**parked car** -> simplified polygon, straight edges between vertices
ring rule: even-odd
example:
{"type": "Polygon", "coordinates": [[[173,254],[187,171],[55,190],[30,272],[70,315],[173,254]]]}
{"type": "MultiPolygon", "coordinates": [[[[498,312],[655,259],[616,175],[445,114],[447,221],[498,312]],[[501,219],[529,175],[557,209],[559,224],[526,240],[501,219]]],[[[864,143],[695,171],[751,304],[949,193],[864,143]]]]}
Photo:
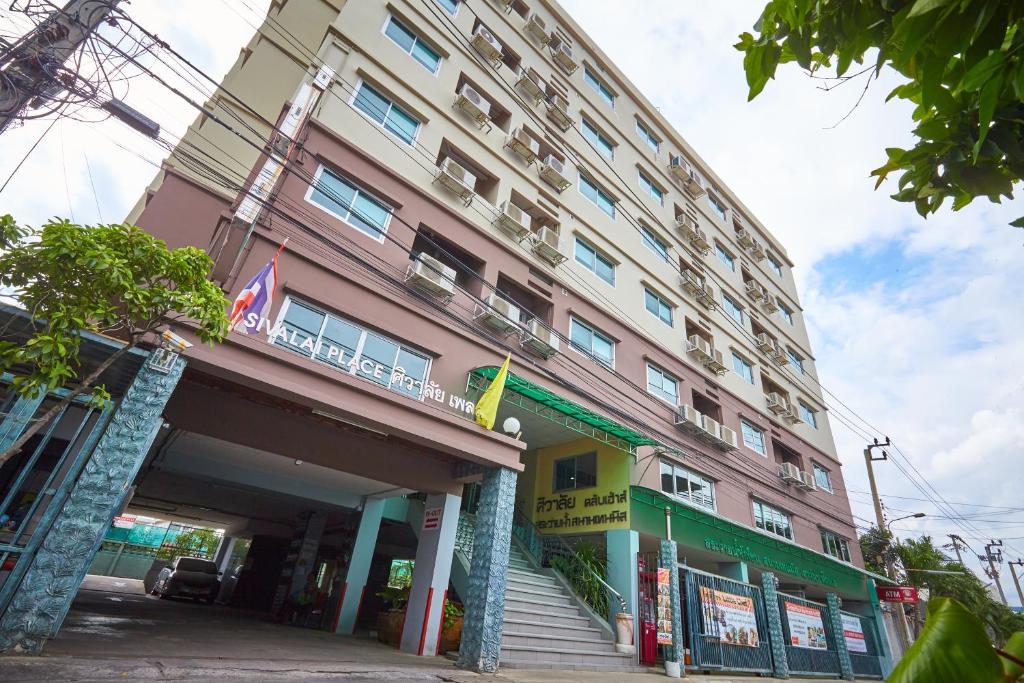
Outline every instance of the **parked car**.
{"type": "Polygon", "coordinates": [[[161,570],[154,584],[152,593],[162,598],[174,597],[190,597],[196,600],[202,599],[208,604],[212,604],[218,595],[220,588],[219,572],[216,564],[210,560],[192,557],[179,557],[169,566],[161,570]]]}

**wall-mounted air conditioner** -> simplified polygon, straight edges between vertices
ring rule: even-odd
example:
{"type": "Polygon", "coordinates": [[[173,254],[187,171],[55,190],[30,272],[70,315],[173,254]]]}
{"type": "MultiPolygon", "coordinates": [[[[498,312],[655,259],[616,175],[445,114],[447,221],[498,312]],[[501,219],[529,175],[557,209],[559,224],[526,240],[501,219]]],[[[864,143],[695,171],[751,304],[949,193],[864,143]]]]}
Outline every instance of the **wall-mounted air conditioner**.
{"type": "Polygon", "coordinates": [[[572,74],[579,66],[578,62],[574,56],[572,48],[563,40],[557,39],[552,36],[552,40],[549,45],[554,61],[568,73],[572,74]]]}
{"type": "Polygon", "coordinates": [[[766,393],[766,406],[773,414],[780,415],[789,411],[788,399],[779,394],[774,392],[766,393]]]}
{"type": "Polygon", "coordinates": [[[449,299],[454,295],[455,287],[456,271],[435,258],[424,253],[420,253],[410,265],[407,272],[406,281],[435,296],[449,299]]]}
{"type": "Polygon", "coordinates": [[[471,42],[474,47],[484,56],[488,59],[495,62],[501,60],[503,52],[503,48],[501,44],[487,27],[480,23],[475,30],[471,42]]]}
{"type": "Polygon", "coordinates": [[[508,200],[503,203],[500,208],[500,213],[496,223],[498,227],[511,236],[519,240],[531,234],[531,230],[532,216],[508,200]]]}
{"type": "Polygon", "coordinates": [[[547,116],[564,132],[573,127],[575,123],[568,111],[568,100],[563,96],[557,93],[550,95],[547,101],[547,116]]]}
{"type": "Polygon", "coordinates": [[[471,86],[466,83],[460,90],[454,101],[454,106],[469,115],[478,125],[482,126],[489,122],[490,102],[471,86]]]}
{"type": "Polygon", "coordinates": [[[540,355],[545,358],[549,358],[559,352],[559,339],[555,334],[553,330],[546,328],[538,319],[534,318],[529,321],[522,342],[523,347],[528,349],[540,355]]]}
{"type": "Polygon", "coordinates": [[[531,12],[527,17],[524,28],[525,32],[543,45],[547,45],[550,40],[550,37],[544,19],[535,12],[531,12]]]}
{"type": "Polygon", "coordinates": [[[540,143],[535,139],[523,128],[517,128],[512,133],[506,142],[505,146],[513,151],[525,160],[530,164],[537,160],[540,150],[540,143]]]}
{"type": "Polygon", "coordinates": [[[550,153],[543,161],[539,171],[540,177],[561,192],[571,186],[571,182],[567,179],[566,175],[565,162],[550,153]]]}
{"type": "Polygon", "coordinates": [[[794,464],[785,462],[780,465],[779,470],[780,476],[784,482],[798,484],[802,483],[801,472],[794,464]]]}
{"type": "Polygon", "coordinates": [[[485,324],[504,333],[509,333],[520,329],[518,324],[520,313],[519,307],[495,293],[490,293],[484,300],[485,304],[479,311],[477,317],[485,324]]]}
{"type": "Polygon", "coordinates": [[[536,254],[549,263],[556,266],[567,258],[561,249],[559,233],[556,230],[548,226],[543,226],[534,233],[533,242],[533,249],[536,254]]]}
{"type": "Polygon", "coordinates": [[[703,416],[690,405],[683,404],[679,405],[675,420],[676,426],[691,432],[695,432],[703,429],[703,416]]]}
{"type": "Polygon", "coordinates": [[[534,105],[545,99],[546,85],[539,73],[533,68],[526,68],[520,67],[519,75],[515,84],[517,88],[528,94],[534,101],[534,105]]]}
{"type": "Polygon", "coordinates": [[[476,177],[457,161],[450,157],[446,157],[442,162],[434,181],[460,197],[469,205],[475,193],[476,177]]]}

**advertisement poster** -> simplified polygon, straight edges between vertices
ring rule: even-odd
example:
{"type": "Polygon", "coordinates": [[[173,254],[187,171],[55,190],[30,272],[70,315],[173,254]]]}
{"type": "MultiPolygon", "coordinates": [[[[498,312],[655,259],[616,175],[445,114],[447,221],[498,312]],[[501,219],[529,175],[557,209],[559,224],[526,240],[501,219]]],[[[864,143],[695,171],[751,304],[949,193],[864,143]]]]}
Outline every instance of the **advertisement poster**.
{"type": "Polygon", "coordinates": [[[700,590],[700,594],[706,629],[709,634],[717,635],[720,641],[727,644],[752,647],[759,647],[760,642],[753,602],[752,598],[716,590],[702,586],[700,590]]]}
{"type": "Polygon", "coordinates": [[[657,644],[662,645],[672,645],[672,620],[671,597],[669,568],[658,568],[657,573],[657,644]]]}
{"type": "Polygon", "coordinates": [[[860,618],[859,617],[843,614],[841,615],[844,634],[848,650],[849,652],[867,654],[866,642],[860,618]]]}
{"type": "Polygon", "coordinates": [[[790,628],[791,646],[815,649],[827,650],[827,642],[820,609],[786,601],[784,603],[790,628]]]}

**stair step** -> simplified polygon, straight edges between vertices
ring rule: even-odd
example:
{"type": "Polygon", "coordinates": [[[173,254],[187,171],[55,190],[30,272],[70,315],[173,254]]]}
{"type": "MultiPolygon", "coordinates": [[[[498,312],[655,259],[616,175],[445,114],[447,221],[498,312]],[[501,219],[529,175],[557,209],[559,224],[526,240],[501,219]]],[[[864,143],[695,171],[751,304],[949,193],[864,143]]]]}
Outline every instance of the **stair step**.
{"type": "Polygon", "coordinates": [[[567,625],[572,628],[588,626],[590,622],[590,618],[577,614],[550,613],[537,610],[535,605],[524,604],[520,606],[514,605],[506,601],[505,612],[505,619],[528,621],[553,625],[567,625]]]}
{"type": "Polygon", "coordinates": [[[553,647],[508,645],[502,644],[500,660],[502,664],[518,661],[525,663],[549,663],[585,665],[615,665],[631,667],[635,666],[635,655],[625,655],[614,651],[584,650],[567,651],[553,647]]]}
{"type": "Polygon", "coordinates": [[[596,638],[590,638],[571,635],[551,635],[538,632],[526,633],[503,630],[502,641],[502,646],[547,647],[557,649],[561,651],[606,652],[615,652],[615,645],[613,641],[596,638]]]}
{"type": "Polygon", "coordinates": [[[506,584],[506,600],[537,600],[554,605],[564,605],[566,606],[574,604],[571,598],[562,593],[552,593],[525,588],[512,584],[506,584]]]}
{"type": "Polygon", "coordinates": [[[508,565],[509,569],[517,569],[523,571],[528,571],[532,569],[529,564],[524,561],[510,561],[508,565]]]}
{"type": "Polygon", "coordinates": [[[581,637],[588,638],[599,638],[605,632],[598,628],[571,622],[553,623],[540,621],[535,619],[508,618],[507,614],[503,623],[504,633],[545,633],[550,632],[555,635],[570,635],[577,634],[581,637]]]}
{"type": "Polygon", "coordinates": [[[561,662],[530,660],[509,660],[504,658],[499,661],[502,667],[509,669],[563,670],[588,671],[614,673],[634,673],[638,674],[651,673],[660,673],[664,675],[660,670],[631,664],[573,664],[561,662]]]}
{"type": "Polygon", "coordinates": [[[548,601],[531,599],[524,599],[512,596],[506,596],[506,604],[507,608],[515,609],[537,613],[549,614],[563,616],[579,616],[579,609],[574,605],[555,604],[548,601]]]}
{"type": "Polygon", "coordinates": [[[564,592],[560,587],[553,585],[538,584],[517,579],[509,576],[506,582],[506,592],[512,590],[530,592],[542,595],[548,595],[561,598],[565,596],[564,592]]]}
{"type": "Polygon", "coordinates": [[[518,570],[514,569],[509,569],[507,573],[509,579],[514,579],[522,582],[548,586],[555,586],[559,585],[555,578],[539,572],[518,570]]]}

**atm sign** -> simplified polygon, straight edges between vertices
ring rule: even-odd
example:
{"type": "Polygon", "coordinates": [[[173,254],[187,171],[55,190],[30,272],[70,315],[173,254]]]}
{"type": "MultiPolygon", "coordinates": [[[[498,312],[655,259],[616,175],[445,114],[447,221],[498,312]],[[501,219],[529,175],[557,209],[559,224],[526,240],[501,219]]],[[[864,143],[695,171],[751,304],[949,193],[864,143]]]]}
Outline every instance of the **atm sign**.
{"type": "Polygon", "coordinates": [[[917,603],[919,598],[917,588],[912,586],[897,586],[895,587],[876,587],[877,595],[880,601],[903,603],[917,603]]]}

